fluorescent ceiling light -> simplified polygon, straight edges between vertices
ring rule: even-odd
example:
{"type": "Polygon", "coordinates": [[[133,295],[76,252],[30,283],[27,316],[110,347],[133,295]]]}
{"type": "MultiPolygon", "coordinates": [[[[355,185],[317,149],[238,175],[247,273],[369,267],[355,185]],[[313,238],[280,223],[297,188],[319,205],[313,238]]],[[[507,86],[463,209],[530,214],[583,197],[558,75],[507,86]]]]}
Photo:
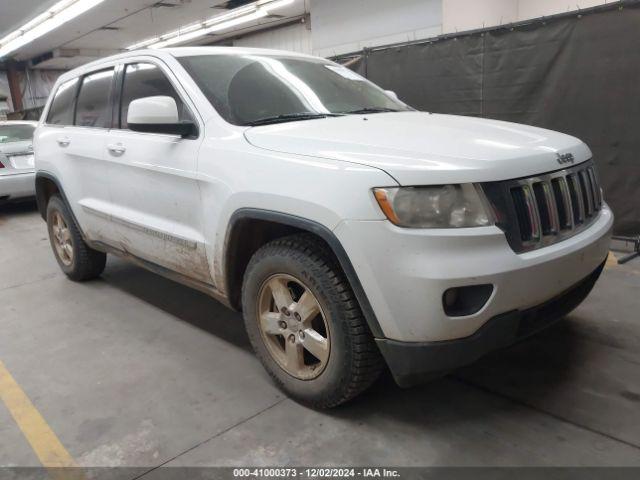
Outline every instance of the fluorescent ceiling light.
{"type": "Polygon", "coordinates": [[[146,47],[153,48],[161,48],[185,42],[214,32],[223,30],[267,16],[271,10],[279,8],[293,3],[296,0],[260,0],[253,3],[235,9],[224,14],[215,16],[203,22],[189,25],[168,33],[133,44],[127,47],[127,50],[133,50],[146,47]]]}
{"type": "Polygon", "coordinates": [[[57,28],[99,4],[105,0],[61,0],[45,12],[37,16],[0,40],[0,58],[1,58],[57,28]]]}
{"type": "Polygon", "coordinates": [[[224,14],[215,16],[203,22],[204,25],[211,25],[215,23],[220,23],[230,19],[255,12],[257,8],[255,3],[234,9],[224,14]]]}
{"type": "Polygon", "coordinates": [[[269,10],[280,8],[284,6],[286,6],[294,2],[296,0],[274,0],[276,1],[268,2],[257,2],[260,3],[259,7],[269,10]]]}
{"type": "Polygon", "coordinates": [[[260,9],[250,14],[246,15],[221,23],[217,23],[209,27],[203,28],[184,35],[180,35],[151,45],[150,48],[161,48],[172,45],[185,42],[217,31],[223,30],[264,17],[269,13],[265,10],[260,9]]]}

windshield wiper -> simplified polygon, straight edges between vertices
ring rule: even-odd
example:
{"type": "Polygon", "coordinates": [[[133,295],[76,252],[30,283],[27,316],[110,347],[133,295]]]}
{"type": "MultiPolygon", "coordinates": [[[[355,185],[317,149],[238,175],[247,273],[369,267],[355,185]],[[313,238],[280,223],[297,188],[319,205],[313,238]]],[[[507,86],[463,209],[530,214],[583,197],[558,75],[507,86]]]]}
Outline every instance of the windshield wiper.
{"type": "Polygon", "coordinates": [[[325,118],[331,116],[340,116],[340,114],[307,112],[284,114],[262,118],[245,123],[246,126],[255,126],[264,125],[287,122],[289,121],[306,120],[325,118]]]}
{"type": "Polygon", "coordinates": [[[400,112],[401,110],[394,109],[390,108],[380,107],[368,107],[370,108],[365,108],[349,111],[343,112],[341,113],[348,114],[360,114],[373,113],[396,112],[400,112]]]}

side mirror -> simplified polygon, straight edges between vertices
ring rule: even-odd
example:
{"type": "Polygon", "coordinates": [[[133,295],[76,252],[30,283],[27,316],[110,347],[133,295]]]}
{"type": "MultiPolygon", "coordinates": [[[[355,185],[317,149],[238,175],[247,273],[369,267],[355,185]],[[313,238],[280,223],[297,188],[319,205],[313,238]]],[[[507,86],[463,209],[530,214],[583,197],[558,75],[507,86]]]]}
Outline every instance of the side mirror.
{"type": "Polygon", "coordinates": [[[394,91],[390,90],[385,90],[385,93],[394,99],[399,101],[399,99],[397,95],[394,91]]]}
{"type": "Polygon", "coordinates": [[[174,99],[168,96],[152,96],[134,100],[129,105],[127,116],[127,121],[129,129],[137,132],[171,134],[183,136],[188,136],[194,134],[196,130],[196,126],[191,122],[180,122],[178,112],[177,105],[174,99]]]}

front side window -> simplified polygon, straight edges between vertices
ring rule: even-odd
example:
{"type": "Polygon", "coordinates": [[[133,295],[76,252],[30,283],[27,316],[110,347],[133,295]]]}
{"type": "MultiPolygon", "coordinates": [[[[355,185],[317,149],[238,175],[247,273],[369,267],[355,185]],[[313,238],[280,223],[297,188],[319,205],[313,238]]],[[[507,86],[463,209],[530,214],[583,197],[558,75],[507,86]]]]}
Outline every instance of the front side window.
{"type": "Polygon", "coordinates": [[[34,126],[25,124],[9,124],[5,125],[0,125],[0,144],[3,144],[16,142],[27,141],[32,139],[35,128],[34,126]]]}
{"type": "Polygon", "coordinates": [[[56,92],[50,107],[46,121],[47,124],[56,125],[72,125],[76,91],[79,80],[75,78],[60,85],[56,92]]]}
{"type": "Polygon", "coordinates": [[[291,120],[323,116],[412,110],[408,106],[386,94],[383,90],[347,68],[319,59],[269,55],[218,55],[185,56],[178,59],[211,103],[225,120],[235,125],[250,125],[273,120],[291,120]]]}
{"type": "Polygon", "coordinates": [[[127,119],[128,109],[131,102],[137,99],[154,96],[170,96],[176,101],[180,121],[193,121],[191,115],[178,94],[160,68],[155,65],[148,63],[140,63],[136,64],[131,64],[126,66],[122,91],[120,118],[120,126],[123,130],[128,128],[127,119]]]}
{"type": "Polygon", "coordinates": [[[86,75],[83,79],[78,96],[75,119],[75,125],[87,127],[108,128],[111,126],[112,114],[110,95],[114,69],[109,69],[86,75]]]}

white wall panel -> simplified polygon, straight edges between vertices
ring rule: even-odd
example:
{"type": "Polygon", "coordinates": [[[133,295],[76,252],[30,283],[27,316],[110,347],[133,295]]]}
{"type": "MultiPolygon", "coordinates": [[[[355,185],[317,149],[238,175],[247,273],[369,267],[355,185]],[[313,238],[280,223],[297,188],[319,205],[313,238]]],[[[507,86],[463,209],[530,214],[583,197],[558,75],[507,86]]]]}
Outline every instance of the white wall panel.
{"type": "Polygon", "coordinates": [[[443,33],[452,33],[494,26],[572,11],[587,8],[614,2],[602,0],[443,0],[443,33]]]}
{"type": "Polygon", "coordinates": [[[311,0],[311,35],[313,43],[313,53],[322,56],[333,56],[362,50],[362,48],[423,39],[445,34],[495,26],[610,3],[604,0],[311,0]]]}
{"type": "Polygon", "coordinates": [[[518,0],[443,0],[443,33],[461,32],[467,30],[471,30],[513,22],[517,20],[518,7],[518,0]]]}
{"type": "Polygon", "coordinates": [[[518,14],[519,20],[523,20],[545,16],[577,10],[578,8],[582,9],[602,5],[606,3],[614,3],[610,0],[607,1],[601,0],[519,0],[518,5],[518,14]]]}
{"type": "Polygon", "coordinates": [[[364,47],[368,47],[432,37],[441,34],[442,14],[442,0],[311,0],[311,18],[313,50],[316,55],[331,56],[360,50],[364,47]]]}
{"type": "Polygon", "coordinates": [[[296,24],[287,26],[253,34],[234,40],[234,46],[245,47],[251,47],[277,49],[286,50],[310,54],[312,53],[311,32],[308,24],[298,23],[296,24]]]}

